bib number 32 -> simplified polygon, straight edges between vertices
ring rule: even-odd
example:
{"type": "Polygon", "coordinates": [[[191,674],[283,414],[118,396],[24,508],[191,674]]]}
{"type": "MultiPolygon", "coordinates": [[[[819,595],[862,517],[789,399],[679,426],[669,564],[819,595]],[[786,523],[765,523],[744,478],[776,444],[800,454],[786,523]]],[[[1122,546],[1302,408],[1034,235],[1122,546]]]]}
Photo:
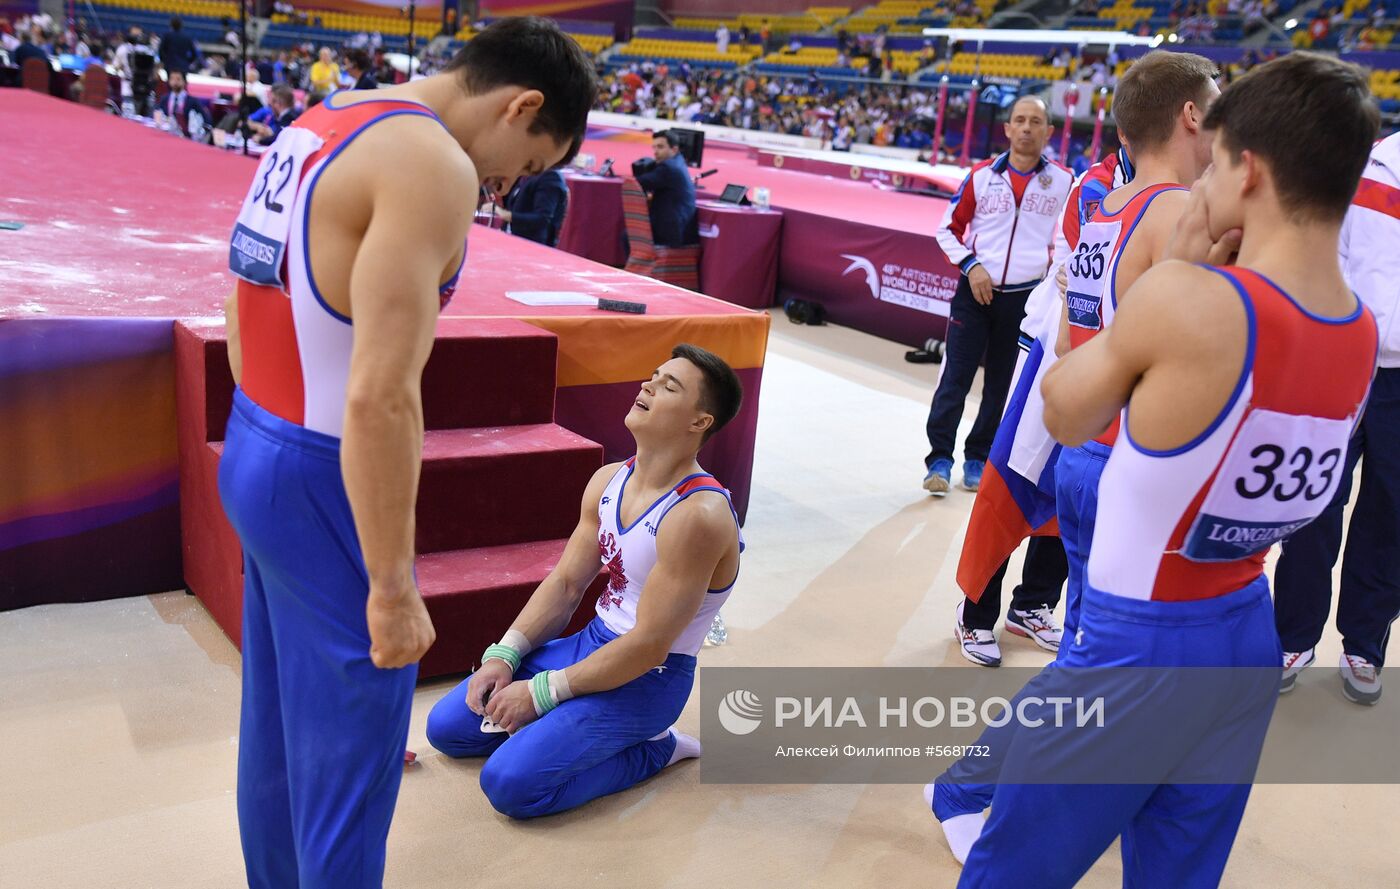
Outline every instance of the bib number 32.
{"type": "Polygon", "coordinates": [[[284,128],[263,157],[236,221],[230,243],[229,267],[236,276],[253,284],[283,288],[282,265],[293,222],[293,204],[306,160],[323,146],[323,139],[308,130],[296,127],[284,128]]]}

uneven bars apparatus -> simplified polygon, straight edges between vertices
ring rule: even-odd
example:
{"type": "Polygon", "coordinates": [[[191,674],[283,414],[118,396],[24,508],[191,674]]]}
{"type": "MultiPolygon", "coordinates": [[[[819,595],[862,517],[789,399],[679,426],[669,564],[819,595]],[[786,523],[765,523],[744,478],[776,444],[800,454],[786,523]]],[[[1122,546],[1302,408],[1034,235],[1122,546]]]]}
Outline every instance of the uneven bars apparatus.
{"type": "MultiPolygon", "coordinates": [[[[1131,45],[1157,47],[1164,41],[1164,36],[1143,37],[1120,31],[1064,30],[1037,30],[1015,29],[999,30],[960,28],[925,28],[922,33],[924,37],[945,37],[950,42],[977,42],[975,69],[969,94],[968,115],[960,158],[961,165],[966,166],[970,158],[970,138],[978,93],[980,68],[984,42],[1075,44],[1081,48],[1089,44],[1110,46],[1131,45]]],[[[940,96],[935,132],[939,136],[943,131],[946,92],[948,79],[945,73],[940,84],[940,96]]],[[[1097,133],[1101,131],[1105,105],[1099,104],[1097,133]]],[[[936,134],[934,148],[936,158],[940,147],[936,134]]],[[[1067,130],[1072,124],[1067,113],[1065,125],[1067,130]]]]}

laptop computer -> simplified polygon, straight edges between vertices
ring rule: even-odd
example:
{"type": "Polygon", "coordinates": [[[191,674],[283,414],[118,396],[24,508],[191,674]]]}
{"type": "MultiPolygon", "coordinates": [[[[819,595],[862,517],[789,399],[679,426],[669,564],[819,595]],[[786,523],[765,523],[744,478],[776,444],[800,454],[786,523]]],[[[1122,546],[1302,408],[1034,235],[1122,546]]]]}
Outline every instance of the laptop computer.
{"type": "Polygon", "coordinates": [[[749,202],[747,198],[748,187],[740,184],[727,184],[719,198],[720,201],[739,205],[747,205],[749,202]]]}

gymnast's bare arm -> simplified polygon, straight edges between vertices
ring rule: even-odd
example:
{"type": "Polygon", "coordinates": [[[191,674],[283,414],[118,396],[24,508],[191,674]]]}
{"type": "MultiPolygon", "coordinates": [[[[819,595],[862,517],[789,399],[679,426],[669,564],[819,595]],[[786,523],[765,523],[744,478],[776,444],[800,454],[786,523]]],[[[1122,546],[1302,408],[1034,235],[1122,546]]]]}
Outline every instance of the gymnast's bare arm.
{"type": "Polygon", "coordinates": [[[226,299],[224,305],[225,317],[227,356],[231,372],[235,385],[241,385],[242,358],[241,351],[241,343],[239,337],[237,292],[235,288],[226,299]]]}
{"type": "Polygon", "coordinates": [[[576,695],[605,691],[622,686],[665,661],[673,644],[699,611],[720,563],[738,547],[734,518],[727,499],[718,493],[702,492],[689,497],[669,511],[657,535],[657,563],[648,576],[638,604],[636,626],[564,671],[571,691],[576,695]]]}
{"type": "Polygon", "coordinates": [[[437,123],[407,115],[372,128],[346,151],[319,186],[312,205],[313,264],[322,242],[332,251],[347,244],[334,227],[347,217],[353,225],[363,219],[363,233],[354,247],[347,288],[324,281],[327,301],[347,300],[355,331],[347,389],[341,452],[341,468],[369,578],[367,613],[373,663],[384,669],[415,663],[434,641],[434,632],[413,577],[415,513],[424,428],[420,379],[433,342],[440,302],[438,290],[444,271],[460,253],[470,222],[478,181],[470,161],[437,123]],[[332,200],[322,203],[320,189],[329,188],[332,200]],[[314,241],[319,230],[328,232],[324,241],[314,241]],[[328,228],[316,229],[318,213],[328,228]]]}
{"type": "MultiPolygon", "coordinates": [[[[537,647],[559,636],[577,609],[587,589],[600,570],[599,527],[599,502],[610,481],[616,475],[621,463],[603,466],[591,479],[582,498],[579,522],[568,541],[560,561],[535,591],[511,626],[528,640],[532,647],[537,647]]],[[[498,689],[510,685],[514,672],[504,660],[493,659],[485,662],[473,675],[468,685],[467,702],[469,709],[479,714],[484,713],[484,700],[498,689]]]]}
{"type": "Polygon", "coordinates": [[[1047,430],[1062,443],[1074,447],[1103,432],[1131,398],[1131,433],[1136,444],[1154,450],[1169,450],[1186,444],[1208,427],[1229,400],[1242,369],[1247,341],[1247,320],[1241,302],[1223,278],[1201,267],[1169,260],[1150,269],[1137,280],[1128,299],[1121,301],[1113,324],[1054,364],[1042,382],[1047,430]]]}

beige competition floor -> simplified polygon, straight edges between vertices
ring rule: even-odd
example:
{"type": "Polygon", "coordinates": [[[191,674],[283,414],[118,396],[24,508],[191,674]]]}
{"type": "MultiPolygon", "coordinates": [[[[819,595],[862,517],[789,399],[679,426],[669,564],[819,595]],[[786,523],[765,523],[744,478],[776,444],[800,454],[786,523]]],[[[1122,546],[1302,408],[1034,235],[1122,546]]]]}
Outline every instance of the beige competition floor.
{"type": "MultiPolygon", "coordinates": [[[[233,791],[239,692],[238,654],[194,599],[172,593],[96,604],[38,607],[0,616],[0,888],[234,887],[242,880],[233,791]]],[[[968,666],[952,648],[953,571],[972,496],[962,491],[936,502],[920,492],[922,430],[937,368],[904,364],[901,347],[840,328],[796,328],[776,314],[765,378],[744,574],[725,612],[732,641],[701,653],[701,665],[968,666]]],[[[390,841],[386,886],[398,887],[722,889],[951,887],[959,872],[915,786],[702,786],[695,762],[679,765],[638,788],[554,818],[515,824],[490,809],[477,786],[478,765],[437,756],[423,739],[426,711],[452,683],[440,680],[418,689],[409,740],[421,763],[406,774],[390,841]]],[[[1251,800],[1224,884],[1244,889],[1400,886],[1400,787],[1260,786],[1251,800]]],[[[1315,671],[1294,695],[1329,695],[1344,709],[1333,672],[1315,671]]],[[[1082,886],[1119,886],[1117,848],[1100,860],[1082,886]]],[[[1003,639],[1008,664],[1039,665],[1047,658],[1025,640],[1003,639]]],[[[1334,665],[1341,643],[1329,627],[1318,661],[1334,665]]],[[[696,733],[699,719],[694,696],[680,726],[696,733]]]]}

